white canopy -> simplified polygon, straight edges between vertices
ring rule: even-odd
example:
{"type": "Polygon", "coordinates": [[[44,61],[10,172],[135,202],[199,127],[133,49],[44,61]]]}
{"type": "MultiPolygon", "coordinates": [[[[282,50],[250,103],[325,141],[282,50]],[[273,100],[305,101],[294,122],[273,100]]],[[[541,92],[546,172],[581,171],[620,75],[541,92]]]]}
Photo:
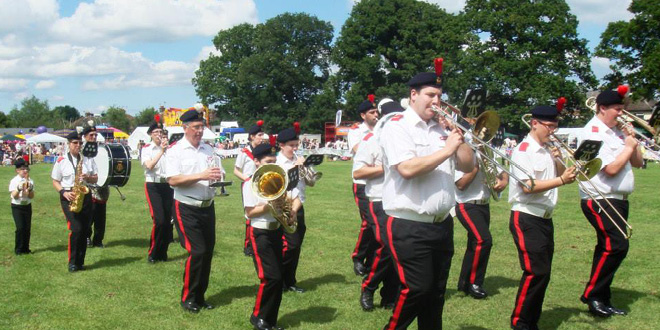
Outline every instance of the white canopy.
{"type": "Polygon", "coordinates": [[[139,126],[141,127],[136,127],[136,129],[132,132],[127,140],[128,140],[128,144],[131,149],[137,151],[137,147],[141,139],[144,143],[148,143],[151,141],[151,137],[147,133],[148,127],[146,126],[139,126]]]}
{"type": "Polygon", "coordinates": [[[25,140],[29,143],[56,143],[67,142],[67,139],[59,136],[48,133],[42,133],[28,138],[25,140]]]}

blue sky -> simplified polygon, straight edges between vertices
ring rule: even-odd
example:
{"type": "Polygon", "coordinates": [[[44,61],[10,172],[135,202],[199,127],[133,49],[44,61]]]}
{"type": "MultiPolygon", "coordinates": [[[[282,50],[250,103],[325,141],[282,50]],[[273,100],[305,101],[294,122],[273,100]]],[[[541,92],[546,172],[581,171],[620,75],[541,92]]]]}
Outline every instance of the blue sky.
{"type": "MultiPolygon", "coordinates": [[[[85,1],[63,0],[0,0],[0,68],[0,111],[7,113],[24,98],[33,95],[49,102],[50,106],[71,105],[82,111],[99,113],[114,105],[122,107],[131,115],[151,106],[190,107],[198,101],[190,81],[200,61],[213,51],[212,38],[220,30],[242,23],[257,24],[285,12],[305,12],[332,23],[337,34],[352,8],[355,0],[89,0],[85,1]]],[[[586,39],[592,49],[609,21],[631,18],[626,9],[630,1],[602,0],[566,0],[580,21],[579,36],[586,39]]],[[[458,12],[465,1],[424,0],[437,4],[451,12],[458,12]]],[[[595,73],[600,77],[609,72],[607,59],[594,58],[591,63],[595,73]]]]}

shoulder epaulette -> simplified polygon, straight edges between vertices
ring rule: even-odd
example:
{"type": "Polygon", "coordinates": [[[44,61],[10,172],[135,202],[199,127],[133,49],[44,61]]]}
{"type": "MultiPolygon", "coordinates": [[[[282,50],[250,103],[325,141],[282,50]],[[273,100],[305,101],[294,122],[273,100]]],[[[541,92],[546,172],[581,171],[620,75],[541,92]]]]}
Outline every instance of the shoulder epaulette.
{"type": "Polygon", "coordinates": [[[399,114],[394,116],[389,120],[394,121],[399,121],[402,117],[403,119],[403,114],[399,114]]]}
{"type": "Polygon", "coordinates": [[[374,134],[370,132],[371,133],[366,134],[364,138],[362,139],[365,141],[369,140],[374,134]]]}
{"type": "Polygon", "coordinates": [[[598,133],[599,131],[599,130],[598,126],[592,126],[592,132],[594,133],[598,133]]]}
{"type": "Polygon", "coordinates": [[[360,126],[358,125],[360,124],[356,123],[354,124],[349,128],[352,129],[356,129],[360,126]]]}
{"type": "Polygon", "coordinates": [[[529,144],[528,142],[524,142],[519,145],[519,151],[524,152],[526,152],[527,147],[528,149],[529,144]]]}
{"type": "Polygon", "coordinates": [[[142,147],[145,148],[146,148],[150,146],[150,144],[146,144],[142,147]]]}
{"type": "Polygon", "coordinates": [[[56,162],[58,162],[58,163],[64,159],[64,157],[60,156],[57,160],[56,162]]]}

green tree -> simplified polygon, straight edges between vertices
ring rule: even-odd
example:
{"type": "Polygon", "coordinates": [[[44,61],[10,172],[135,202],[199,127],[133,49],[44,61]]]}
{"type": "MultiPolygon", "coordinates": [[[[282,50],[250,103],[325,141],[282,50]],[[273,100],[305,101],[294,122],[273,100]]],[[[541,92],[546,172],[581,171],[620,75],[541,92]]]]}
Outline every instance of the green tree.
{"type": "MultiPolygon", "coordinates": [[[[267,131],[273,132],[289,126],[295,121],[300,121],[308,115],[329,76],[329,56],[333,30],[331,24],[306,14],[293,14],[285,13],[255,26],[244,24],[219,32],[214,39],[214,45],[222,54],[202,61],[193,81],[197,94],[205,104],[214,105],[220,119],[238,119],[242,126],[249,126],[259,119],[264,119],[267,131]]],[[[317,132],[322,130],[322,125],[315,126],[302,128],[307,132],[317,132]]]]}
{"type": "MultiPolygon", "coordinates": [[[[538,104],[554,104],[558,97],[565,96],[568,100],[566,111],[570,112],[583,107],[586,91],[596,86],[596,80],[591,70],[589,52],[586,46],[586,40],[577,37],[576,29],[578,22],[575,16],[569,13],[570,8],[564,0],[468,0],[462,18],[469,26],[473,35],[459,64],[461,71],[454,83],[463,89],[479,87],[488,89],[488,105],[498,111],[509,131],[519,132],[525,129],[520,120],[521,115],[528,112],[531,107],[538,104]]],[[[565,116],[568,121],[579,120],[581,117],[565,116]]],[[[583,109],[584,116],[590,116],[589,110],[583,109]]]]}
{"type": "Polygon", "coordinates": [[[11,123],[10,119],[4,112],[0,111],[0,128],[4,128],[11,127],[11,123]]]}
{"type": "Polygon", "coordinates": [[[134,121],[135,119],[135,125],[138,126],[147,126],[151,125],[154,121],[154,116],[159,113],[158,112],[154,107],[148,107],[143,110],[136,115],[134,121]]]}
{"type": "Polygon", "coordinates": [[[132,117],[128,116],[125,110],[119,107],[115,106],[111,106],[104,112],[103,117],[103,121],[113,127],[121,130],[125,132],[130,134],[131,130],[133,126],[132,121],[132,117]]]}
{"type": "Polygon", "coordinates": [[[10,111],[9,116],[11,123],[14,127],[37,127],[43,125],[48,125],[52,120],[50,112],[50,108],[46,100],[42,101],[32,95],[31,97],[23,99],[19,108],[16,106],[10,111]]]}
{"type": "Polygon", "coordinates": [[[660,97],[660,7],[657,0],[633,0],[628,9],[635,16],[628,22],[620,21],[609,23],[607,28],[601,36],[601,41],[596,50],[596,55],[608,58],[613,62],[610,68],[615,72],[605,77],[611,87],[624,83],[630,84],[634,97],[651,99],[660,97]]]}
{"type": "Polygon", "coordinates": [[[79,111],[74,107],[67,105],[63,106],[58,106],[54,108],[51,112],[51,118],[52,118],[50,126],[51,126],[55,129],[67,128],[71,127],[74,121],[81,117],[79,111]]]}
{"type": "MultiPolygon", "coordinates": [[[[423,71],[433,71],[433,61],[435,57],[443,57],[446,63],[444,73],[448,82],[455,73],[461,47],[466,43],[467,31],[464,26],[455,16],[447,13],[436,5],[414,0],[364,0],[355,4],[349,17],[344,24],[333,51],[333,61],[339,65],[338,75],[342,84],[342,89],[346,103],[345,107],[348,118],[358,119],[359,115],[355,109],[359,103],[366,99],[368,94],[374,93],[377,97],[390,96],[397,99],[408,96],[408,89],[405,84],[414,74],[423,71]]],[[[457,93],[451,84],[445,83],[445,91],[451,95],[457,93]]]]}

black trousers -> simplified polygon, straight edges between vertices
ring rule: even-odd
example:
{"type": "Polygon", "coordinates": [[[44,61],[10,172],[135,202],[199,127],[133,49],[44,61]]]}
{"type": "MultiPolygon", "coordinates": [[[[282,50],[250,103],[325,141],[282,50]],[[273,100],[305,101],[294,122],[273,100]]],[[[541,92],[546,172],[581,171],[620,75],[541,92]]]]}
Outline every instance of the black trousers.
{"type": "Polygon", "coordinates": [[[489,229],[490,219],[490,213],[489,204],[482,205],[459,203],[456,207],[457,218],[467,231],[467,244],[458,281],[458,286],[459,290],[465,290],[467,285],[474,284],[481,286],[483,285],[486,271],[492,246],[492,237],[489,229]]]}
{"type": "Polygon", "coordinates": [[[511,324],[513,328],[523,328],[538,329],[537,324],[540,318],[546,289],[550,280],[552,259],[554,251],[554,232],[552,219],[546,219],[513,210],[510,217],[510,229],[515,244],[518,250],[519,260],[523,273],[521,278],[513,312],[511,318],[511,324]]]}
{"type": "Polygon", "coordinates": [[[90,228],[86,237],[91,239],[93,245],[97,246],[102,244],[104,237],[106,226],[106,221],[107,201],[103,201],[92,199],[91,210],[90,228]],[[93,232],[93,238],[92,235],[92,230],[93,232]]]}
{"type": "Polygon", "coordinates": [[[157,261],[165,261],[169,258],[167,254],[169,243],[173,240],[172,225],[172,217],[173,189],[166,183],[145,182],[145,193],[149,208],[150,214],[153,224],[150,239],[150,247],[148,251],[148,256],[157,261]]]}
{"type": "MultiPolygon", "coordinates": [[[[606,202],[599,200],[602,209],[592,200],[582,200],[580,205],[585,216],[596,231],[597,241],[594,252],[590,278],[583,294],[583,298],[603,301],[610,305],[611,292],[610,288],[615,274],[620,265],[627,255],[629,248],[629,241],[622,235],[609,218],[603,213],[607,212],[615,221],[620,228],[625,231],[626,227],[623,221],[606,202]]],[[[629,204],[627,200],[612,199],[608,199],[617,211],[627,220],[629,212],[629,204]]]]}
{"type": "Polygon", "coordinates": [[[31,231],[32,204],[25,205],[21,205],[11,204],[12,215],[15,223],[16,228],[15,235],[15,254],[29,253],[30,251],[29,247],[31,231]]]}
{"type": "Polygon", "coordinates": [[[297,283],[296,274],[303,242],[306,231],[304,208],[302,205],[297,214],[297,231],[291,234],[284,232],[282,237],[284,241],[283,254],[283,277],[284,285],[289,286],[295,285],[297,283]]]}
{"type": "Polygon", "coordinates": [[[373,233],[378,246],[372,258],[373,262],[369,267],[369,272],[362,282],[362,290],[376,291],[380,283],[383,283],[380,293],[383,303],[391,303],[395,301],[399,288],[399,282],[389,248],[389,244],[386,240],[387,234],[387,222],[388,216],[384,212],[381,201],[369,202],[369,215],[370,219],[369,223],[372,224],[369,228],[373,233]]]}
{"type": "Polygon", "coordinates": [[[282,254],[283,244],[282,236],[284,231],[280,228],[276,230],[267,230],[250,227],[249,232],[251,244],[254,252],[253,259],[255,267],[260,283],[252,315],[255,317],[263,319],[272,326],[276,325],[282,296],[283,276],[282,278],[283,264],[283,258],[282,254]]]}
{"type": "Polygon", "coordinates": [[[359,261],[369,266],[373,261],[371,259],[378,245],[372,230],[369,229],[374,225],[371,223],[371,218],[369,214],[369,200],[365,193],[365,185],[361,184],[357,184],[353,183],[353,191],[356,204],[358,208],[361,220],[361,224],[355,248],[351,256],[354,261],[359,261]]]}
{"type": "Polygon", "coordinates": [[[184,269],[183,284],[181,302],[186,303],[194,303],[201,304],[205,302],[204,295],[208,287],[212,260],[215,243],[215,208],[213,203],[208,207],[197,207],[188,205],[175,200],[172,208],[176,218],[176,226],[180,239],[181,246],[188,251],[189,255],[184,265],[184,269]]]}
{"type": "Polygon", "coordinates": [[[69,210],[70,203],[64,197],[60,197],[61,207],[67,221],[68,230],[70,230],[68,242],[68,261],[69,265],[74,265],[79,267],[84,265],[84,261],[87,247],[86,240],[90,226],[90,217],[92,205],[91,198],[91,194],[86,194],[83,200],[83,206],[81,212],[77,213],[74,213],[69,210]]]}
{"type": "Polygon", "coordinates": [[[442,317],[447,281],[454,251],[453,242],[453,221],[449,215],[445,220],[439,223],[426,223],[391,217],[387,220],[387,232],[390,245],[390,251],[395,262],[398,275],[401,282],[401,290],[398,297],[391,317],[384,329],[405,329],[417,318],[418,329],[442,329],[442,317]]]}

